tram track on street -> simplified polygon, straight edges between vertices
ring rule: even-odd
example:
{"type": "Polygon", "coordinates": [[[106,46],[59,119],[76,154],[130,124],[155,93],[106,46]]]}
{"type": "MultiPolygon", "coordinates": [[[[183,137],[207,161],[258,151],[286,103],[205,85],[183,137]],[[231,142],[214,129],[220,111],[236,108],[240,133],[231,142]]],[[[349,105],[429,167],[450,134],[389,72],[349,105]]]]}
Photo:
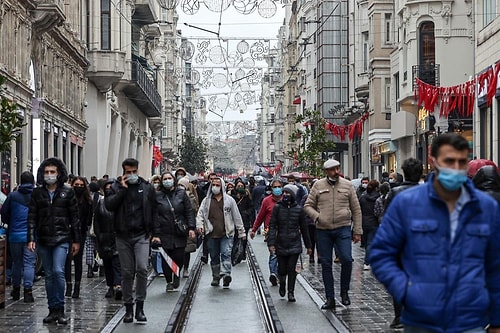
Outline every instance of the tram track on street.
{"type": "MultiPolygon", "coordinates": [[[[246,262],[249,272],[256,303],[263,326],[263,332],[274,333],[280,333],[284,332],[282,325],[275,308],[270,294],[254,253],[250,244],[247,246],[247,258],[246,262]]],[[[204,266],[201,261],[201,250],[192,268],[190,276],[186,282],[165,330],[165,332],[169,333],[173,332],[178,333],[184,332],[190,318],[192,316],[191,309],[196,296],[196,292],[198,288],[202,271],[204,266]]]]}

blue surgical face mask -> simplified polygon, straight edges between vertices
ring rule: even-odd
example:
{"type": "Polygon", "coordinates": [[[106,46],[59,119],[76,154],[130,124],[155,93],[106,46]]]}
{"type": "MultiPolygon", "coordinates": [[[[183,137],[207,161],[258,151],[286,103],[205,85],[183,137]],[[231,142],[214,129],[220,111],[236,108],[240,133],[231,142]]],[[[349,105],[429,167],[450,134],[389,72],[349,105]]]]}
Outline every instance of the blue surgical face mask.
{"type": "Polygon", "coordinates": [[[172,179],[167,179],[162,181],[163,186],[167,189],[171,189],[174,185],[174,180],[172,179]]]}
{"type": "Polygon", "coordinates": [[[276,187],[278,188],[272,188],[272,194],[275,196],[281,196],[282,194],[282,188],[280,187],[276,187]]]}
{"type": "Polygon", "coordinates": [[[467,180],[467,170],[447,168],[438,166],[434,160],[435,166],[438,171],[437,179],[446,190],[451,191],[456,191],[461,188],[461,187],[467,180]]]}

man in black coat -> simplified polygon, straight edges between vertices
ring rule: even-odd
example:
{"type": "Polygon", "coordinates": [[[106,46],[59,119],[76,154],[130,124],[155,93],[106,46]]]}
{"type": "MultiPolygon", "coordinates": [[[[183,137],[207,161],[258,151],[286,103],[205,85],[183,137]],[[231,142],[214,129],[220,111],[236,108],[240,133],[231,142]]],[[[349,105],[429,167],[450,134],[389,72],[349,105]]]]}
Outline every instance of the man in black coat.
{"type": "Polygon", "coordinates": [[[156,192],[153,186],[138,175],[138,167],[139,163],[136,159],[128,158],[122,162],[123,173],[120,182],[115,182],[109,191],[105,192],[105,208],[115,213],[116,246],[118,251],[121,265],[123,298],[126,309],[126,313],[123,320],[126,323],[133,322],[133,293],[134,277],[137,276],[136,287],[136,305],[135,318],[139,323],[148,321],[143,310],[147,286],[147,268],[150,244],[150,238],[153,227],[153,218],[156,212],[156,192]]]}
{"type": "Polygon", "coordinates": [[[70,250],[74,257],[80,250],[80,225],[77,199],[71,186],[67,185],[68,175],[66,167],[60,159],[52,157],[45,160],[41,164],[37,173],[37,183],[41,185],[33,190],[29,206],[28,219],[28,249],[33,252],[37,247],[42,258],[45,275],[45,284],[48,301],[49,315],[43,319],[44,323],[68,324],[64,313],[65,273],[65,264],[67,255],[70,250]]]}

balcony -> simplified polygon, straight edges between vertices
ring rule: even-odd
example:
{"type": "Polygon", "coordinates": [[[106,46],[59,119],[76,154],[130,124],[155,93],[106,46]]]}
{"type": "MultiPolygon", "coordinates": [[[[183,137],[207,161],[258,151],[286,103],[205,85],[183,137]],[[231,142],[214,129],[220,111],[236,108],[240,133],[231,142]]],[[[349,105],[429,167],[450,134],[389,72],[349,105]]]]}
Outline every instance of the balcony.
{"type": "Polygon", "coordinates": [[[435,86],[440,86],[440,64],[429,65],[425,64],[423,65],[416,65],[412,66],[412,73],[413,91],[415,84],[415,79],[418,78],[422,81],[428,84],[435,86]]]}
{"type": "Polygon", "coordinates": [[[133,15],[132,20],[134,25],[142,26],[154,23],[156,21],[155,4],[153,0],[135,0],[135,11],[133,15]]]}
{"type": "Polygon", "coordinates": [[[47,32],[53,29],[54,27],[62,25],[66,18],[64,14],[63,5],[63,0],[46,0],[37,4],[36,9],[32,12],[34,23],[33,21],[33,25],[36,31],[40,34],[47,32]]]}
{"type": "Polygon", "coordinates": [[[161,117],[161,98],[158,92],[154,81],[150,79],[146,71],[138,60],[132,61],[131,80],[126,83],[123,88],[123,91],[140,110],[148,117],[161,117]]]}
{"type": "Polygon", "coordinates": [[[96,85],[100,92],[108,91],[117,81],[121,79],[125,72],[125,59],[126,53],[122,52],[99,50],[93,50],[88,52],[88,57],[90,64],[86,74],[87,78],[96,85]]]}

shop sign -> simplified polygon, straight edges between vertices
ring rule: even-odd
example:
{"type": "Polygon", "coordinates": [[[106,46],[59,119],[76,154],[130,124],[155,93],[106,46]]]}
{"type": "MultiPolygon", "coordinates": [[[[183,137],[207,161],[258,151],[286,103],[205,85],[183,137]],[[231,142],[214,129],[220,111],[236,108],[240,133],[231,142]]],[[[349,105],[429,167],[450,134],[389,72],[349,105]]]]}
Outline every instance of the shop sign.
{"type": "Polygon", "coordinates": [[[392,141],[386,141],[378,144],[379,153],[382,154],[388,154],[392,153],[396,151],[396,147],[392,141]]]}
{"type": "Polygon", "coordinates": [[[377,165],[381,163],[381,157],[382,157],[379,150],[379,146],[378,143],[373,143],[370,148],[371,154],[371,161],[372,165],[377,165]]]}

